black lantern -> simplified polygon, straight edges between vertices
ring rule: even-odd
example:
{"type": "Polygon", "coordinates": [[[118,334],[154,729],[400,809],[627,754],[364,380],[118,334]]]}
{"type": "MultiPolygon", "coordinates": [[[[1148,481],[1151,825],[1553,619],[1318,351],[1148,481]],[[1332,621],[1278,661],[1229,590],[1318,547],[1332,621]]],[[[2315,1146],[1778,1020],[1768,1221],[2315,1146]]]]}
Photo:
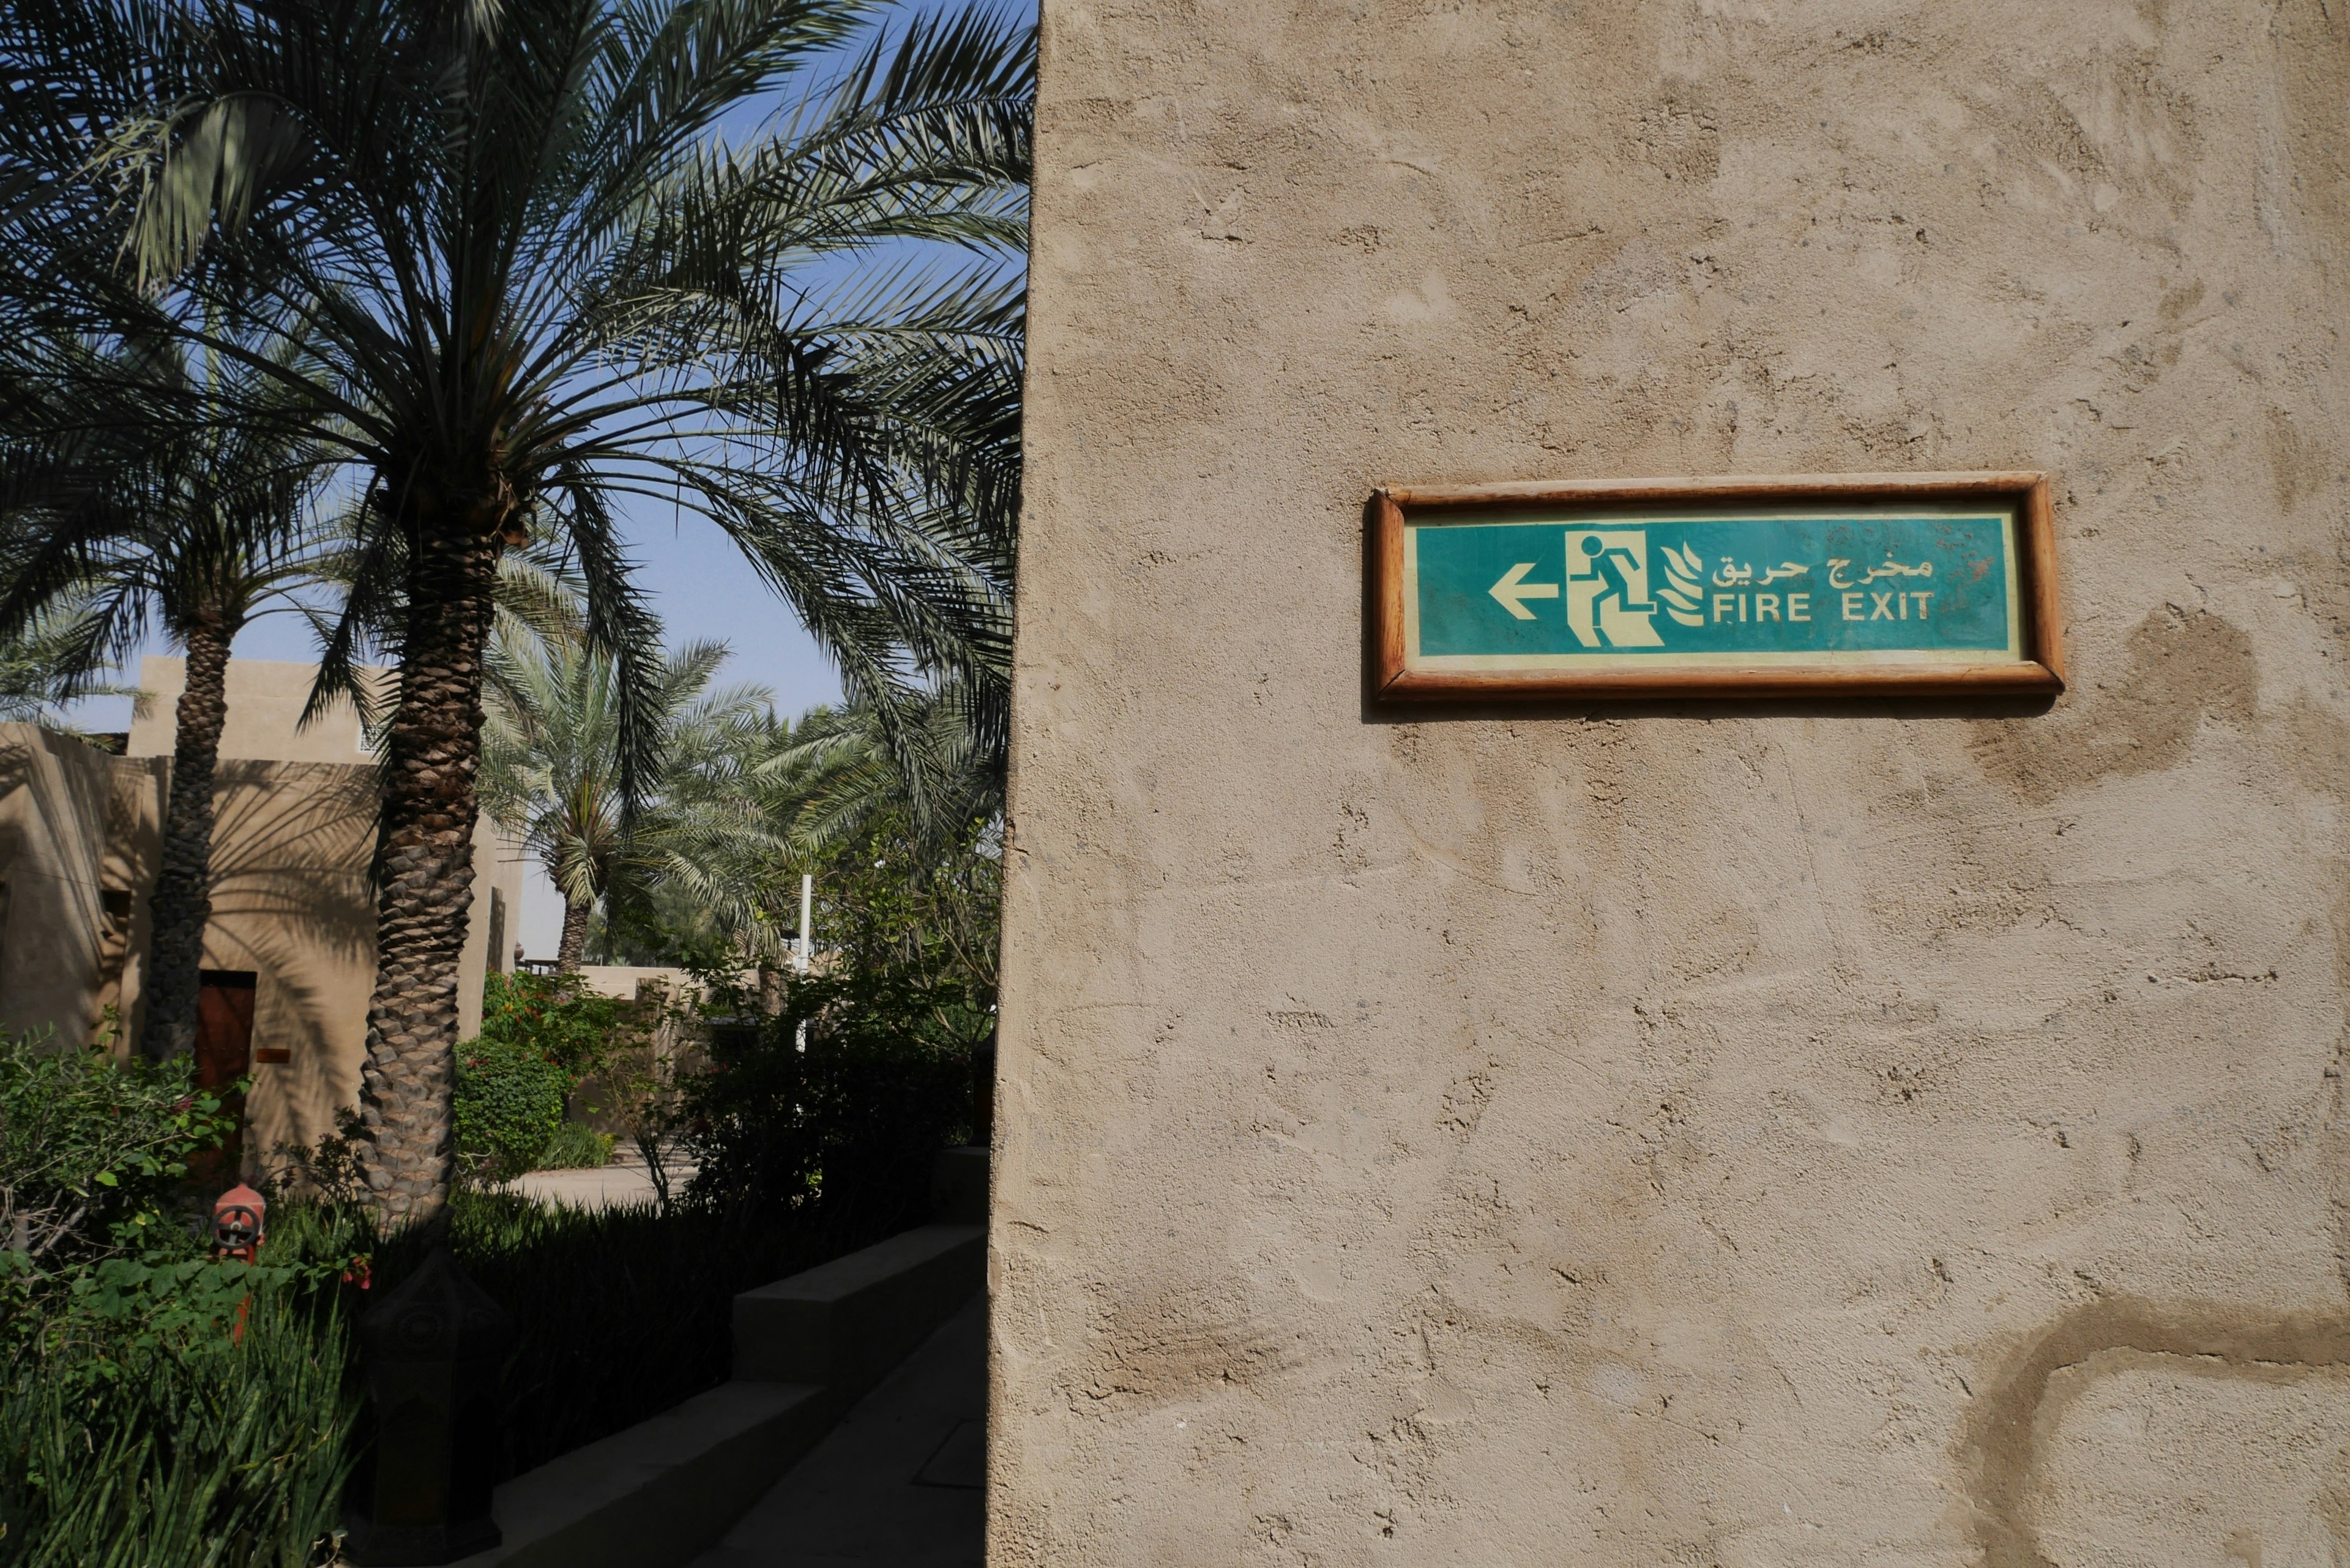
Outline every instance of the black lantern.
{"type": "Polygon", "coordinates": [[[433,1251],[415,1274],[367,1313],[360,1322],[374,1437],[354,1477],[347,1508],[345,1549],[354,1562],[372,1568],[446,1563],[500,1544],[500,1531],[491,1517],[492,1479],[501,1446],[497,1389],[502,1362],[514,1335],[511,1321],[491,1298],[460,1272],[445,1246],[433,1251]]]}

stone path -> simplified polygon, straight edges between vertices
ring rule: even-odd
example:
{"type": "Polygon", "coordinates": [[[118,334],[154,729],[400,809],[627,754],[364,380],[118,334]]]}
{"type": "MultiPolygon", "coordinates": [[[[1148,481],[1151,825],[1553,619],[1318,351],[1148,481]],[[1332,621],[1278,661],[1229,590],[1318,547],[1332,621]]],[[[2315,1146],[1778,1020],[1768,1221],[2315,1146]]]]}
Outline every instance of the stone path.
{"type": "Polygon", "coordinates": [[[985,1397],[985,1299],[981,1295],[962,1309],[870,1394],[693,1568],[964,1568],[983,1563],[985,1397]]]}

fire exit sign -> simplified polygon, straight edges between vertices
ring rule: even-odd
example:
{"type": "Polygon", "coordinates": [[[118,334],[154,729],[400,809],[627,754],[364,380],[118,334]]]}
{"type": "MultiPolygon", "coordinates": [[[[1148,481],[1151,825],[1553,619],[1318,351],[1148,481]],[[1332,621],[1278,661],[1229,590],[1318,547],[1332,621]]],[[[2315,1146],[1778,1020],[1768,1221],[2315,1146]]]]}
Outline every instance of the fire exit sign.
{"type": "Polygon", "coordinates": [[[1371,655],[1376,694],[1388,699],[1544,695],[1769,695],[1848,691],[2052,692],[2062,688],[2046,483],[2039,473],[1613,482],[1379,491],[1372,502],[1371,655]]]}

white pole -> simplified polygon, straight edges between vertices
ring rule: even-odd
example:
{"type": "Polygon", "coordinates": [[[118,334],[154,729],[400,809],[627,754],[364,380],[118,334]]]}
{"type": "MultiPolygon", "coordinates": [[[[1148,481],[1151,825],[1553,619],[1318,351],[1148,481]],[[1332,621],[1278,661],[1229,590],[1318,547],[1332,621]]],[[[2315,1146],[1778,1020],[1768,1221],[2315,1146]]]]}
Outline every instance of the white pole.
{"type": "MultiPolygon", "coordinates": [[[[804,977],[808,973],[812,952],[812,874],[804,874],[802,880],[800,919],[795,957],[795,971],[804,977]]],[[[795,1044],[798,1052],[805,1054],[807,1025],[804,1018],[797,1027],[795,1044]]]]}

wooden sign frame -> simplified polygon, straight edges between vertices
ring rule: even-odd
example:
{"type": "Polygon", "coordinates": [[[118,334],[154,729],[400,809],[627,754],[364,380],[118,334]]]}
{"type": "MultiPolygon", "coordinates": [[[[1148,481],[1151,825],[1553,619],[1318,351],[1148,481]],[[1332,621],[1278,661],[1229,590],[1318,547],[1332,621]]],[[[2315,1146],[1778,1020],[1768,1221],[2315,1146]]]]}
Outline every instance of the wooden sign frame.
{"type": "Polygon", "coordinates": [[[2050,482],[2046,473],[2028,471],[1508,483],[1470,486],[1392,486],[1371,495],[1367,557],[1367,660],[1373,697],[1382,701],[1437,701],[1523,698],[1758,698],[1815,695],[2046,695],[2064,690],[2064,674],[2050,482]],[[1776,664],[1569,670],[1430,670],[1407,668],[1405,525],[1452,513],[1506,514],[1513,511],[1617,513],[1742,504],[1774,506],[1994,505],[2012,508],[2023,657],[1964,663],[1776,664]]]}

